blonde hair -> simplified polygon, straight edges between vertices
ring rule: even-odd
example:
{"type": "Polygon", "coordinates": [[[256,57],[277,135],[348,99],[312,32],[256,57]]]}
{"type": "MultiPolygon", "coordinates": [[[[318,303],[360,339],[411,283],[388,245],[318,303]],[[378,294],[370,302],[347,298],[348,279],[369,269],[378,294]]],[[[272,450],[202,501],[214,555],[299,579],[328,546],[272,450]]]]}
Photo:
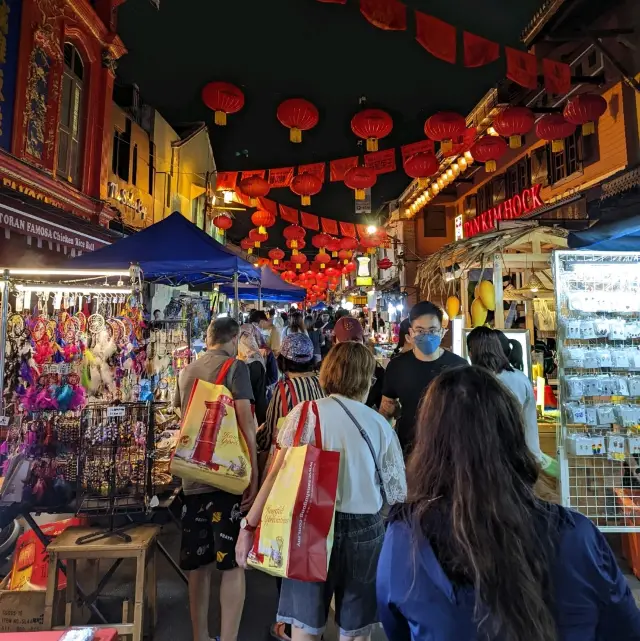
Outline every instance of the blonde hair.
{"type": "Polygon", "coordinates": [[[338,394],[356,400],[361,400],[370,388],[373,375],[375,371],[376,362],[371,352],[362,343],[354,342],[345,342],[334,345],[322,363],[320,374],[320,384],[327,395],[338,394]]]}

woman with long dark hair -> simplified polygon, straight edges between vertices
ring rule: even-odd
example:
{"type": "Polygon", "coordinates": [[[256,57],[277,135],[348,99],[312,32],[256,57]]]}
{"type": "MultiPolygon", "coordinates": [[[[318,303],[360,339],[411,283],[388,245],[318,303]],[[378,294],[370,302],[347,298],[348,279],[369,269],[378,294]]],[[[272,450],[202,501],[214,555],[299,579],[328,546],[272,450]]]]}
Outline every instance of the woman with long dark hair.
{"type": "Polygon", "coordinates": [[[416,442],[408,463],[408,502],[392,513],[378,567],[377,589],[379,613],[390,641],[637,641],[640,637],[640,614],[627,584],[603,535],[585,516],[536,499],[533,489],[539,469],[526,443],[521,411],[514,396],[486,369],[475,366],[448,370],[432,381],[417,418],[416,442]]]}

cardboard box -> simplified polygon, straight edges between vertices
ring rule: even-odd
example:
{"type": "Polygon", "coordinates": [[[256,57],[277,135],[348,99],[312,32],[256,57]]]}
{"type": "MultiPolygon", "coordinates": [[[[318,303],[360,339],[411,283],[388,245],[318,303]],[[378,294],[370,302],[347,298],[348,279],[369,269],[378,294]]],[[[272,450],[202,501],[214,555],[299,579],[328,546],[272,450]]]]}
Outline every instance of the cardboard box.
{"type": "MultiPolygon", "coordinates": [[[[11,591],[6,589],[8,577],[0,585],[0,634],[11,632],[31,632],[43,630],[45,591],[11,591]]],[[[58,591],[54,603],[54,608],[56,620],[63,620],[64,614],[64,603],[62,591],[58,591]]]]}

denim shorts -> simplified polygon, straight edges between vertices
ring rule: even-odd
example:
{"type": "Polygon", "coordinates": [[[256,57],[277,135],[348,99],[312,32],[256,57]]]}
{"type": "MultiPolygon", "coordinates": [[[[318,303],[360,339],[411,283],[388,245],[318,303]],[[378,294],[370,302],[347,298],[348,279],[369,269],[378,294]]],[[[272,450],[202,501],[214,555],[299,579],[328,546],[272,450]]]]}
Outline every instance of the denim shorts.
{"type": "Polygon", "coordinates": [[[310,634],[321,635],[325,628],[332,600],[335,596],[335,619],[342,635],[352,637],[370,634],[377,623],[376,576],[378,560],[382,547],[385,530],[381,515],[358,515],[337,512],[335,516],[334,541],[328,571],[327,581],[323,583],[283,579],[280,596],[277,620],[301,629],[310,634]]]}

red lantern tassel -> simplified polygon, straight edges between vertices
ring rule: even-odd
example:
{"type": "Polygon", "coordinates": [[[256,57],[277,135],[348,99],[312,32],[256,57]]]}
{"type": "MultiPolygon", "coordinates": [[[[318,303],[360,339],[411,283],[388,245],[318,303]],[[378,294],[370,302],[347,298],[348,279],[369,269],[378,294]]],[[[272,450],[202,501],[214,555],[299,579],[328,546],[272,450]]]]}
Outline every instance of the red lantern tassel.
{"type": "Polygon", "coordinates": [[[552,152],[556,153],[564,151],[564,140],[560,139],[555,139],[557,140],[552,140],[552,152]]]}
{"type": "Polygon", "coordinates": [[[259,226],[258,230],[260,234],[262,234],[266,233],[266,228],[263,226],[259,226]]]}
{"type": "Polygon", "coordinates": [[[441,141],[441,150],[443,153],[447,153],[451,151],[453,147],[453,141],[450,139],[445,139],[441,141]]]}
{"type": "Polygon", "coordinates": [[[301,202],[302,206],[308,206],[311,204],[311,200],[310,196],[307,196],[305,195],[301,197],[301,202]]]}
{"type": "Polygon", "coordinates": [[[372,138],[367,138],[366,145],[367,151],[370,152],[374,152],[378,151],[378,139],[374,137],[370,137],[372,138]]]}
{"type": "Polygon", "coordinates": [[[509,144],[510,148],[515,149],[520,148],[522,145],[522,139],[521,135],[517,134],[509,136],[509,144]]]}
{"type": "Polygon", "coordinates": [[[595,123],[592,121],[591,121],[584,123],[582,126],[582,132],[583,136],[586,136],[591,135],[595,133],[595,123]]]}
{"type": "Polygon", "coordinates": [[[301,143],[302,141],[302,132],[299,128],[293,127],[291,128],[290,129],[290,142],[295,143],[301,143]]]}
{"type": "Polygon", "coordinates": [[[355,200],[364,200],[365,198],[365,190],[363,189],[356,189],[355,192],[355,200]]]}
{"type": "Polygon", "coordinates": [[[495,160],[488,160],[485,164],[485,170],[487,173],[491,173],[495,172],[497,168],[497,164],[495,160]]]}
{"type": "Polygon", "coordinates": [[[219,126],[226,126],[227,122],[227,116],[225,112],[221,111],[215,111],[214,118],[214,123],[219,126]]]}

